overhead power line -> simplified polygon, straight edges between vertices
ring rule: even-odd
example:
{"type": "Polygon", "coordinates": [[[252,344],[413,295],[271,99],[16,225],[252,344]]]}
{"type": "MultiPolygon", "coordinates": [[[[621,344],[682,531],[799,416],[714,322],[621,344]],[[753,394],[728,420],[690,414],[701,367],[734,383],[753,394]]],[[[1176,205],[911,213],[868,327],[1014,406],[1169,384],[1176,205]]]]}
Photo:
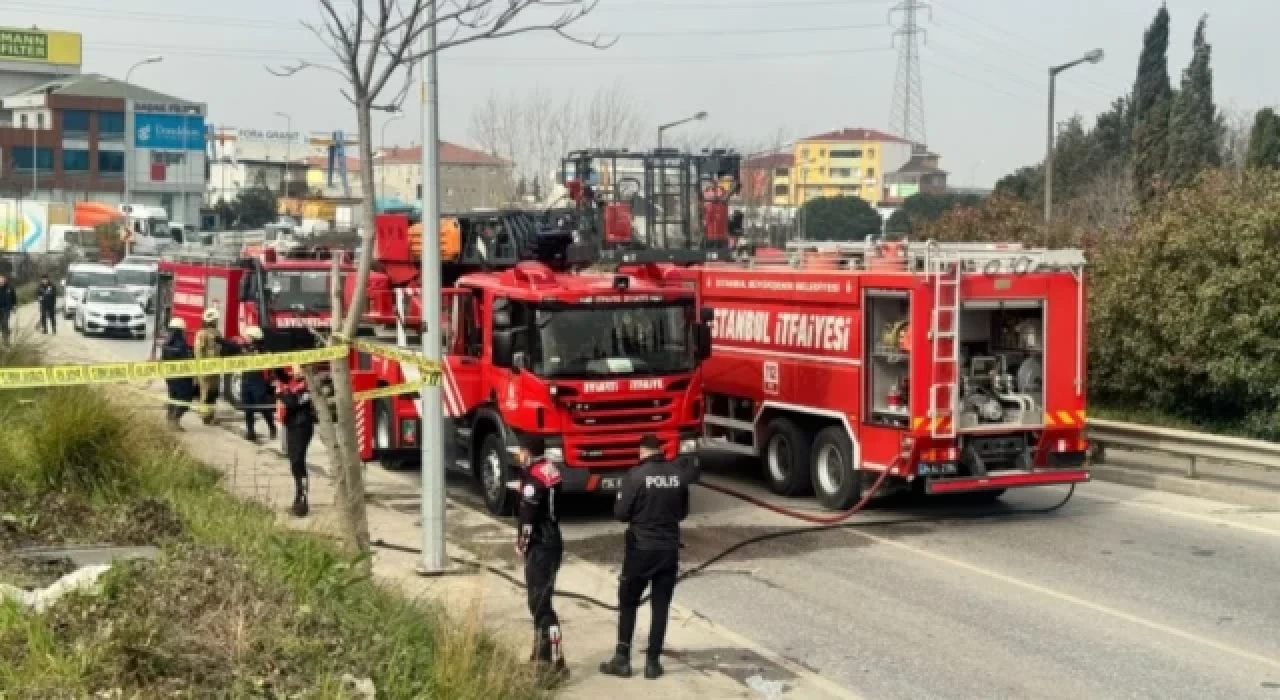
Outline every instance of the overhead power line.
{"type": "MultiPolygon", "coordinates": [[[[589,66],[600,65],[672,65],[702,63],[733,63],[836,56],[891,51],[886,47],[864,47],[860,48],[787,52],[760,52],[704,55],[631,57],[609,56],[607,52],[595,52],[579,57],[513,56],[509,57],[465,56],[451,52],[442,54],[442,60],[468,65],[522,66],[526,65],[589,66]]],[[[85,48],[97,51],[135,53],[143,51],[244,60],[285,62],[307,59],[319,62],[333,59],[332,55],[323,51],[311,50],[297,52],[280,49],[264,49],[221,47],[201,47],[174,45],[156,45],[89,43],[85,48]]]]}

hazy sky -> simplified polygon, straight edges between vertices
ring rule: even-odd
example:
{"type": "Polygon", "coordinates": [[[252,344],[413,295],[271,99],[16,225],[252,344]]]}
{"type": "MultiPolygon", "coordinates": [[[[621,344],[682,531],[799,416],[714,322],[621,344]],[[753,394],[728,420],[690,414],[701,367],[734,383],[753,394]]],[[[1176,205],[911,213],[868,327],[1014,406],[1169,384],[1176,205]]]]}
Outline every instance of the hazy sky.
{"type": "MultiPolygon", "coordinates": [[[[877,0],[600,0],[598,10],[578,27],[578,34],[620,34],[619,42],[607,52],[578,47],[549,34],[531,35],[476,45],[441,54],[441,137],[465,144],[472,106],[493,91],[522,93],[535,84],[563,94],[587,95],[599,86],[619,81],[656,124],[706,109],[711,114],[704,129],[732,135],[743,147],[767,143],[780,128],[793,138],[839,127],[887,128],[896,66],[888,15],[892,2],[877,0]]],[[[1058,113],[1094,115],[1131,86],[1143,32],[1161,2],[1154,0],[932,0],[921,20],[928,33],[921,60],[928,142],[956,183],[989,184],[1013,168],[1042,158],[1046,125],[1046,66],[1071,60],[1091,48],[1102,47],[1108,56],[1100,65],[1082,65],[1059,77],[1058,113]]],[[[85,35],[84,70],[122,78],[129,65],[150,54],[164,54],[164,62],[135,70],[134,81],[180,97],[207,102],[214,124],[267,129],[285,127],[275,112],[290,112],[295,130],[353,130],[354,113],[337,93],[339,79],[320,70],[282,80],[263,69],[296,57],[323,60],[322,46],[297,20],[319,17],[315,0],[3,0],[3,24],[72,30],[85,35]]],[[[1280,59],[1274,32],[1280,25],[1280,3],[1270,0],[1168,0],[1172,21],[1170,71],[1176,82],[1188,58],[1195,21],[1208,10],[1217,103],[1226,108],[1250,110],[1280,102],[1280,80],[1272,74],[1280,59]]],[[[416,100],[411,100],[410,115],[387,128],[388,142],[420,141],[416,100]]]]}

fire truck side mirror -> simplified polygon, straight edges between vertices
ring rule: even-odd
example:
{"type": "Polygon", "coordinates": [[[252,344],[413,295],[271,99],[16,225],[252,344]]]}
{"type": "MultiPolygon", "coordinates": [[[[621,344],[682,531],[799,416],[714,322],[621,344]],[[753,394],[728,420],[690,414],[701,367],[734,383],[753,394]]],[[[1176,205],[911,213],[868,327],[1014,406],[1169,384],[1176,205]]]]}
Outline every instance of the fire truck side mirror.
{"type": "Polygon", "coordinates": [[[700,362],[706,360],[711,356],[712,346],[712,336],[710,326],[704,323],[701,323],[695,326],[695,350],[697,358],[700,362]]]}
{"type": "Polygon", "coordinates": [[[513,339],[514,331],[497,331],[493,333],[492,361],[493,365],[499,367],[511,367],[513,358],[513,339]]]}

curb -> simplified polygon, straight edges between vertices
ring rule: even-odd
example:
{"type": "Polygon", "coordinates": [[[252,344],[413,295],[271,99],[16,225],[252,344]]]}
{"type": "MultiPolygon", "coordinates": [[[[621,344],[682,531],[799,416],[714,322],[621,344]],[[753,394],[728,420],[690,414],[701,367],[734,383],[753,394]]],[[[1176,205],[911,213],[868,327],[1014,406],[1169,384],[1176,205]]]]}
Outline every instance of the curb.
{"type": "Polygon", "coordinates": [[[1253,487],[1228,483],[1214,479],[1194,479],[1157,472],[1139,467],[1093,464],[1089,469],[1094,479],[1130,486],[1223,502],[1242,506],[1272,509],[1280,509],[1280,493],[1261,486],[1253,487]]]}

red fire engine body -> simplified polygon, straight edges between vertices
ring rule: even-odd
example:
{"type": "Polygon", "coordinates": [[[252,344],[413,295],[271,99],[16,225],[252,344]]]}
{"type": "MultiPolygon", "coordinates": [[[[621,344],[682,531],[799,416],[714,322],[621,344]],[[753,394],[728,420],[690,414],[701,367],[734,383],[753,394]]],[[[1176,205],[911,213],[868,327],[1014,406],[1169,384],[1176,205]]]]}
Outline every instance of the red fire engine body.
{"type": "Polygon", "coordinates": [[[859,500],[864,486],[885,470],[897,486],[912,484],[927,494],[978,492],[993,498],[1008,488],[1084,481],[1085,362],[1084,257],[1079,251],[1024,250],[1015,246],[908,244],[795,244],[786,256],[759,257],[748,265],[709,265],[669,274],[697,285],[700,304],[714,310],[712,356],[702,367],[706,406],[704,429],[709,444],[760,457],[769,486],[777,493],[794,497],[812,489],[824,507],[843,510],[859,500]]]}
{"type": "MultiPolygon", "coordinates": [[[[695,450],[701,415],[699,360],[709,352],[707,333],[699,333],[694,291],[681,283],[667,283],[658,266],[626,265],[615,273],[571,272],[533,261],[495,260],[482,265],[464,258],[446,262],[442,328],[445,358],[441,387],[447,435],[453,435],[458,465],[475,475],[488,507],[495,513],[509,512],[513,504],[505,449],[534,434],[561,453],[566,492],[608,492],[620,488],[621,472],[637,463],[639,438],[645,433],[657,433],[670,455],[695,450]]],[[[415,393],[356,403],[357,425],[362,456],[393,467],[416,460],[420,450],[421,397],[415,393]]],[[[411,350],[421,349],[421,309],[415,268],[396,265],[414,248],[405,237],[409,222],[402,216],[379,216],[375,259],[386,274],[396,320],[389,343],[411,350]],[[389,271],[388,264],[399,267],[405,274],[389,271]]],[[[421,380],[417,366],[373,353],[353,353],[353,388],[359,391],[421,380]]],[[[498,251],[517,246],[511,224],[500,227],[493,242],[498,251]]],[[[389,314],[382,310],[375,320],[386,321],[389,314]]]]}

